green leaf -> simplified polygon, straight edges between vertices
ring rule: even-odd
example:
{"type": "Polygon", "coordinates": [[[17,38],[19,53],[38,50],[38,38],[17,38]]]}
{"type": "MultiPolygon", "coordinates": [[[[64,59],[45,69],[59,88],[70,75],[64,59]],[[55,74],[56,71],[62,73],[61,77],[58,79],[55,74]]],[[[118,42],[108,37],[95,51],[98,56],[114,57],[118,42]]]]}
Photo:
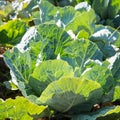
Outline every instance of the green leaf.
{"type": "Polygon", "coordinates": [[[37,95],[29,84],[25,83],[26,82],[19,81],[18,86],[18,87],[21,92],[23,96],[32,102],[36,104],[36,100],[38,96],[37,95]]]}
{"type": "Polygon", "coordinates": [[[94,60],[104,61],[103,60],[103,54],[100,50],[99,48],[95,53],[93,57],[91,58],[94,60]]]}
{"type": "Polygon", "coordinates": [[[49,60],[47,61],[42,62],[39,66],[37,66],[34,70],[34,71],[31,76],[29,81],[30,87],[31,85],[34,91],[35,89],[35,92],[39,95],[41,94],[43,90],[47,87],[48,84],[54,81],[58,80],[63,77],[68,77],[66,76],[70,77],[71,76],[72,78],[73,74],[73,70],[71,66],[70,65],[69,66],[67,62],[60,60],[49,60]]]}
{"type": "Polygon", "coordinates": [[[119,14],[113,19],[113,23],[115,28],[119,28],[120,24],[120,15],[119,14]]]}
{"type": "Polygon", "coordinates": [[[13,8],[11,4],[9,2],[5,1],[0,1],[0,7],[1,5],[0,10],[0,19],[4,21],[6,21],[10,20],[10,13],[13,13],[13,8]]]}
{"type": "Polygon", "coordinates": [[[109,0],[94,0],[92,6],[97,14],[103,19],[105,19],[106,18],[108,14],[108,10],[109,0]]]}
{"type": "Polygon", "coordinates": [[[95,41],[100,41],[100,40],[107,44],[112,44],[116,45],[116,41],[119,41],[120,36],[119,31],[118,31],[115,29],[109,26],[97,25],[95,26],[95,30],[92,36],[91,37],[92,42],[93,41],[97,40],[95,41]]]}
{"type": "Polygon", "coordinates": [[[19,44],[16,45],[16,46],[20,52],[24,53],[25,52],[30,49],[30,44],[31,42],[35,42],[40,40],[40,36],[38,32],[36,27],[32,27],[30,28],[29,28],[22,38],[19,44]]]}
{"type": "Polygon", "coordinates": [[[112,120],[110,119],[119,120],[120,118],[120,106],[116,106],[115,108],[107,112],[107,113],[102,116],[97,118],[96,120],[104,120],[102,119],[107,120],[112,120]]]}
{"type": "Polygon", "coordinates": [[[109,63],[107,61],[99,64],[98,63],[93,65],[93,66],[87,69],[86,70],[82,75],[81,77],[84,79],[92,80],[98,82],[105,90],[107,93],[111,88],[112,86],[113,88],[114,83],[111,71],[108,69],[108,67],[109,63]]]}
{"type": "Polygon", "coordinates": [[[13,48],[13,51],[6,51],[4,55],[4,59],[6,63],[10,69],[11,72],[9,73],[11,73],[12,81],[21,91],[24,96],[29,96],[27,95],[35,94],[32,89],[28,84],[29,78],[33,71],[35,67],[36,61],[35,63],[36,59],[31,57],[32,56],[29,51],[27,51],[23,53],[20,52],[17,48],[13,48]]]}
{"type": "Polygon", "coordinates": [[[74,112],[78,113],[76,112],[90,111],[93,105],[97,102],[98,102],[101,97],[103,93],[103,90],[100,85],[96,82],[89,80],[82,80],[78,78],[74,78],[66,77],[68,78],[63,78],[57,81],[50,83],[46,89],[43,92],[38,100],[38,101],[40,104],[44,104],[49,106],[55,110],[59,111],[63,113],[66,112],[70,112],[70,114],[74,113],[74,112]]]}
{"type": "Polygon", "coordinates": [[[43,60],[54,59],[56,59],[59,53],[60,54],[61,54],[63,50],[72,39],[70,37],[67,33],[67,32],[57,26],[53,24],[42,24],[38,26],[38,31],[40,35],[41,39],[40,38],[42,46],[41,47],[41,55],[43,56],[43,60]]]}
{"type": "Polygon", "coordinates": [[[120,36],[120,35],[118,31],[108,26],[97,25],[95,30],[94,34],[91,35],[90,40],[96,43],[100,49],[103,53],[105,58],[107,57],[111,57],[111,56],[115,55],[116,51],[114,47],[111,45],[116,45],[114,46],[119,47],[120,43],[119,44],[120,36]]]}
{"type": "Polygon", "coordinates": [[[88,31],[87,33],[85,30],[80,30],[80,31],[77,35],[78,40],[79,39],[83,38],[88,39],[89,37],[88,31]]]}
{"type": "Polygon", "coordinates": [[[84,12],[77,14],[77,13],[76,11],[76,16],[72,19],[71,20],[68,24],[67,22],[67,25],[65,29],[68,31],[68,30],[72,30],[74,33],[78,33],[79,31],[84,30],[90,35],[93,33],[94,29],[95,25],[94,27],[95,23],[96,17],[95,13],[93,9],[90,10],[86,12],[84,12]],[[89,19],[90,18],[92,19],[89,19]]]}
{"type": "Polygon", "coordinates": [[[85,67],[85,62],[93,57],[93,56],[97,50],[98,49],[96,45],[92,42],[88,40],[82,39],[80,40],[76,40],[72,42],[71,41],[71,45],[70,43],[67,48],[64,49],[64,51],[63,55],[61,55],[63,59],[67,56],[66,60],[68,60],[68,58],[74,60],[72,61],[76,61],[75,62],[74,68],[75,68],[77,72],[77,76],[79,76],[84,72],[85,68],[84,65],[85,67]]]}
{"type": "Polygon", "coordinates": [[[54,15],[56,14],[57,8],[53,5],[46,1],[41,1],[39,5],[40,14],[40,18],[39,18],[36,16],[39,20],[40,19],[41,24],[42,23],[49,22],[55,23],[54,17],[56,17],[54,15]]]}
{"type": "Polygon", "coordinates": [[[22,53],[16,48],[14,48],[13,51],[6,51],[4,55],[4,59],[8,66],[12,71],[16,77],[18,82],[19,80],[22,81],[27,82],[29,79],[30,75],[32,72],[34,68],[32,68],[32,62],[31,57],[29,51],[25,52],[26,53],[22,53]]]}
{"type": "Polygon", "coordinates": [[[108,59],[108,60],[110,63],[109,68],[111,69],[113,76],[117,83],[117,79],[118,81],[120,78],[120,73],[119,75],[120,71],[120,53],[119,52],[115,54],[115,55],[108,59]]]}
{"type": "Polygon", "coordinates": [[[32,17],[35,25],[39,25],[41,23],[40,18],[40,12],[38,11],[34,11],[30,14],[32,14],[32,17]]]}
{"type": "Polygon", "coordinates": [[[27,28],[24,22],[22,22],[18,20],[12,20],[8,22],[7,23],[2,25],[1,27],[0,25],[0,44],[9,44],[14,45],[20,42],[21,39],[25,32],[26,32],[27,28]]]}
{"type": "Polygon", "coordinates": [[[109,2],[108,13],[109,18],[114,18],[114,17],[118,15],[116,14],[120,14],[120,2],[117,0],[112,1],[114,0],[112,0],[109,2]]]}
{"type": "Polygon", "coordinates": [[[49,111],[47,106],[39,106],[35,104],[32,103],[25,98],[23,97],[16,97],[16,99],[12,99],[10,98],[5,101],[0,100],[0,119],[2,119],[2,120],[7,118],[17,120],[24,120],[28,119],[31,120],[36,119],[42,117],[49,117],[49,111]]]}
{"type": "Polygon", "coordinates": [[[109,120],[114,119],[115,120],[119,120],[120,116],[120,107],[118,106],[114,107],[116,106],[111,106],[113,107],[109,107],[101,108],[101,109],[96,111],[96,112],[89,113],[87,114],[88,113],[85,114],[73,115],[72,120],[109,120]]]}
{"type": "Polygon", "coordinates": [[[91,6],[87,3],[89,2],[81,2],[75,6],[75,10],[77,10],[81,12],[85,11],[89,11],[91,8],[91,6]]]}
{"type": "Polygon", "coordinates": [[[69,28],[71,29],[66,29],[68,25],[69,26],[70,23],[75,21],[77,17],[81,15],[81,13],[75,10],[73,7],[68,6],[66,7],[57,9],[60,10],[56,12],[55,21],[56,19],[56,23],[59,27],[63,27],[61,28],[68,30],[66,31],[70,30],[74,30],[73,31],[77,30],[76,26],[74,26],[74,29],[69,28]]]}
{"type": "MultiPolygon", "coordinates": [[[[24,1],[22,0],[22,7],[22,11],[27,11],[31,13],[31,12],[36,10],[39,0],[34,0],[24,1]],[[24,8],[24,6],[25,6],[25,7],[24,8]]],[[[18,5],[21,3],[21,1],[19,1],[20,3],[18,5]]]]}
{"type": "Polygon", "coordinates": [[[6,87],[7,88],[13,90],[18,90],[18,88],[11,80],[9,81],[5,81],[4,84],[6,87]]]}
{"type": "Polygon", "coordinates": [[[120,87],[120,86],[116,85],[114,89],[113,100],[114,101],[120,99],[120,93],[119,95],[120,87]]]}
{"type": "Polygon", "coordinates": [[[13,7],[16,13],[17,11],[17,16],[15,17],[22,19],[22,20],[26,20],[30,21],[32,17],[31,14],[31,13],[36,11],[39,10],[38,5],[39,0],[30,0],[26,1],[22,0],[17,0],[19,1],[12,1],[12,9],[13,7]]]}

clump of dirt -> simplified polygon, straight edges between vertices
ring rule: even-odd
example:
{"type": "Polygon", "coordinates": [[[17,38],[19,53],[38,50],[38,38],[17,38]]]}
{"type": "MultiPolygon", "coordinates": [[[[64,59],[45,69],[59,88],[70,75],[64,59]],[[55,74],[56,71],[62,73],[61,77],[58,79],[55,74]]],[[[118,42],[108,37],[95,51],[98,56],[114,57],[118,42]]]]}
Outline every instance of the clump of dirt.
{"type": "Polygon", "coordinates": [[[108,101],[108,102],[97,104],[95,104],[91,110],[91,112],[93,112],[105,107],[110,106],[116,106],[120,105],[120,99],[117,100],[113,102],[108,101]]]}
{"type": "Polygon", "coordinates": [[[0,47],[0,55],[4,53],[5,52],[5,48],[1,46],[0,47]]]}

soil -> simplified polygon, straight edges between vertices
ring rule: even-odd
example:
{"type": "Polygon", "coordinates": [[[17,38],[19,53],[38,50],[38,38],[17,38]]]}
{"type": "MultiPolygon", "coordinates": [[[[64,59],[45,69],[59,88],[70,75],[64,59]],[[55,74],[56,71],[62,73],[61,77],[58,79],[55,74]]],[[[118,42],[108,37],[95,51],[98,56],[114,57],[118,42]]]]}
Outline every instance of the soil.
{"type": "Polygon", "coordinates": [[[0,82],[3,82],[9,79],[8,77],[10,76],[9,73],[9,69],[6,65],[3,59],[3,57],[4,56],[0,55],[0,82]]]}

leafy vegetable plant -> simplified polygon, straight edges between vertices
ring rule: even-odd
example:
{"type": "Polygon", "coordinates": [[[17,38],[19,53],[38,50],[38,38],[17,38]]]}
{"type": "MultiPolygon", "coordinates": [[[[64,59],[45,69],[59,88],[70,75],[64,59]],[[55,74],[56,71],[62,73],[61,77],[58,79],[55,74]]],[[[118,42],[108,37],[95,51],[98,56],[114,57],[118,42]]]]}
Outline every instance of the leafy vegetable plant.
{"type": "Polygon", "coordinates": [[[13,120],[18,119],[24,120],[26,119],[33,120],[33,118],[36,119],[41,117],[45,115],[49,117],[48,110],[47,106],[38,106],[32,103],[23,97],[17,97],[15,100],[11,99],[7,99],[6,101],[0,100],[0,118],[1,120],[6,119],[15,119],[13,120]],[[33,110],[34,108],[34,112],[33,110]]]}
{"type": "MultiPolygon", "coordinates": [[[[32,113],[33,119],[35,114],[39,113],[41,116],[40,110],[37,110],[42,105],[44,105],[44,110],[48,109],[47,114],[44,114],[43,117],[50,117],[51,120],[54,116],[58,119],[60,119],[59,115],[64,119],[64,115],[73,120],[84,120],[88,119],[93,120],[100,120],[104,119],[110,120],[113,116],[116,120],[120,118],[120,111],[119,106],[115,106],[111,103],[113,103],[120,100],[120,94],[119,96],[120,86],[120,74],[119,76],[120,68],[120,35],[119,30],[112,27],[99,24],[100,22],[99,18],[96,13],[97,8],[94,10],[96,3],[95,1],[89,1],[90,4],[93,2],[93,6],[86,4],[80,3],[74,7],[70,6],[61,7],[57,7],[53,5],[47,1],[40,1],[36,4],[33,4],[37,7],[35,11],[30,11],[31,16],[32,15],[35,26],[30,27],[25,31],[21,33],[19,38],[20,42],[14,46],[12,50],[9,50],[4,53],[4,60],[10,69],[11,76],[11,80],[18,88],[22,93],[25,98],[19,98],[26,100],[27,99],[31,101],[30,105],[31,104],[36,104],[36,109],[36,113],[32,113]],[[96,104],[103,104],[109,102],[113,105],[101,108],[99,110],[93,111],[92,110],[96,104]],[[48,116],[50,112],[52,115],[48,116]]],[[[12,38],[16,41],[19,35],[17,33],[16,36],[12,38]]],[[[24,114],[28,116],[29,110],[27,109],[24,114]]],[[[114,4],[111,2],[109,4],[110,9],[114,9],[110,5],[114,4]]],[[[104,4],[106,5],[104,10],[106,11],[108,3],[104,4]]],[[[103,19],[105,15],[100,14],[103,19]]],[[[18,99],[17,97],[14,102],[15,104],[18,99]]],[[[3,103],[7,105],[7,101],[3,103]]],[[[100,0],[100,5],[103,4],[100,0]]],[[[2,100],[0,104],[3,104],[2,100]]]]}

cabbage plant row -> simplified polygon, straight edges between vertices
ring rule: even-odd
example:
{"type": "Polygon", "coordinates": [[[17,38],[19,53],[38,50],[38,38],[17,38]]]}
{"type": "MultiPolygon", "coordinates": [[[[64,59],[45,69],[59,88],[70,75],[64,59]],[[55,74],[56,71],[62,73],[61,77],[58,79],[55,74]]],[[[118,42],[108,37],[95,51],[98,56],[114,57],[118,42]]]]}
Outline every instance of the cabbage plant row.
{"type": "MultiPolygon", "coordinates": [[[[120,3],[116,0],[112,1],[103,0],[85,1],[83,2],[78,0],[66,3],[64,3],[64,7],[60,7],[62,3],[57,2],[57,6],[52,0],[52,4],[45,0],[33,0],[26,7],[17,13],[19,16],[23,13],[29,13],[29,17],[24,19],[22,16],[18,19],[8,21],[7,23],[0,26],[0,40],[1,44],[9,44],[14,45],[12,50],[9,50],[4,53],[4,60],[10,69],[11,78],[10,83],[18,88],[24,97],[16,97],[16,99],[7,99],[6,101],[0,100],[0,114],[1,120],[8,118],[15,120],[21,120],[32,119],[36,120],[41,117],[46,117],[49,119],[55,118],[59,120],[64,118],[74,120],[112,120],[110,119],[119,120],[120,118],[120,105],[108,105],[94,111],[93,106],[97,104],[103,104],[108,102],[113,103],[120,100],[120,48],[120,40],[119,23],[114,22],[119,20],[120,3]],[[33,24],[29,25],[32,19],[33,24]]],[[[11,89],[15,89],[12,86],[11,89]]]]}

